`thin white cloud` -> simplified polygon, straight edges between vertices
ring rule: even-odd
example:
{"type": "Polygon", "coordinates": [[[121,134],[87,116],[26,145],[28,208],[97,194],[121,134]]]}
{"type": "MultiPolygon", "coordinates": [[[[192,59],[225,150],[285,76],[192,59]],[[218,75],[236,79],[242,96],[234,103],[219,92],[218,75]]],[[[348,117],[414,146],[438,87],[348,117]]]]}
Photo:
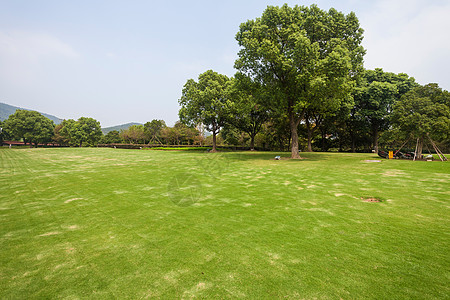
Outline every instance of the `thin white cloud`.
{"type": "Polygon", "coordinates": [[[106,52],[106,57],[110,59],[114,59],[118,57],[117,56],[115,53],[109,52],[107,54],[106,52]]]}
{"type": "Polygon", "coordinates": [[[76,58],[80,56],[71,46],[57,38],[46,33],[21,31],[0,31],[0,54],[4,57],[19,57],[23,59],[35,61],[42,57],[47,57],[56,55],[68,58],[76,58]]]}
{"type": "Polygon", "coordinates": [[[47,33],[39,32],[14,30],[12,31],[0,31],[0,78],[1,82],[0,86],[5,85],[23,88],[31,86],[36,86],[37,82],[43,78],[42,74],[50,67],[56,66],[61,63],[61,59],[66,60],[71,60],[76,59],[81,56],[70,45],[47,33]]]}
{"type": "Polygon", "coordinates": [[[414,77],[421,83],[438,82],[448,89],[450,82],[446,81],[446,74],[450,64],[448,58],[450,51],[450,41],[447,37],[447,31],[450,26],[450,20],[448,16],[450,12],[450,3],[439,1],[430,1],[425,4],[421,1],[407,1],[403,0],[393,1],[383,1],[376,2],[373,10],[362,15],[359,18],[365,31],[364,45],[367,49],[366,62],[366,68],[383,67],[386,71],[405,72],[414,77]]]}

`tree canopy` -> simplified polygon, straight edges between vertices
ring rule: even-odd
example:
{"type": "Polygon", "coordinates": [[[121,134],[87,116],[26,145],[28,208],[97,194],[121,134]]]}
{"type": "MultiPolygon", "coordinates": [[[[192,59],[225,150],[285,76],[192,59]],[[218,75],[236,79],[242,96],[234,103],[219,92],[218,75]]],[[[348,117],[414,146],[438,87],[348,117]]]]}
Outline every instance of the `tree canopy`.
{"type": "Polygon", "coordinates": [[[149,143],[154,143],[159,142],[157,143],[162,144],[161,140],[161,134],[163,129],[167,127],[167,126],[164,120],[157,120],[155,119],[150,122],[146,122],[144,125],[144,129],[146,134],[149,141],[149,143]]]}
{"type": "Polygon", "coordinates": [[[390,118],[395,102],[404,94],[418,85],[413,78],[404,73],[396,74],[388,72],[384,72],[380,67],[374,70],[366,70],[363,75],[358,85],[353,92],[357,114],[356,118],[362,118],[368,125],[372,134],[373,142],[373,146],[376,152],[378,152],[378,142],[379,132],[388,129],[390,124],[390,118]]]}
{"type": "Polygon", "coordinates": [[[354,77],[361,71],[364,49],[360,46],[363,36],[363,32],[354,13],[346,15],[331,8],[328,12],[319,9],[315,4],[310,7],[296,6],[292,8],[285,4],[281,7],[269,6],[263,13],[261,17],[254,20],[250,20],[242,24],[236,38],[241,48],[238,54],[239,57],[235,64],[236,69],[253,80],[259,82],[272,91],[273,95],[273,106],[284,112],[289,120],[292,141],[291,152],[292,158],[299,158],[298,137],[297,128],[304,115],[307,108],[314,103],[321,106],[328,106],[340,101],[348,96],[351,91],[354,77]]]}
{"type": "Polygon", "coordinates": [[[51,141],[53,135],[54,127],[54,122],[44,116],[38,112],[34,111],[24,110],[16,110],[14,114],[10,115],[4,123],[5,130],[9,133],[12,138],[17,139],[22,139],[26,144],[27,142],[34,143],[36,147],[40,143],[47,143],[51,141]]]}
{"type": "Polygon", "coordinates": [[[77,145],[81,147],[84,144],[91,145],[95,145],[100,140],[103,135],[101,131],[100,122],[92,118],[85,117],[81,117],[76,121],[72,119],[65,120],[61,123],[63,127],[58,131],[59,138],[70,145],[77,145]]]}
{"type": "Polygon", "coordinates": [[[400,100],[395,104],[392,118],[395,127],[402,137],[406,138],[411,136],[418,139],[419,156],[422,151],[422,146],[429,136],[432,140],[447,141],[450,139],[450,92],[441,89],[437,84],[429,84],[417,87],[402,96],[400,100]]]}
{"type": "Polygon", "coordinates": [[[227,89],[230,83],[230,79],[226,76],[210,70],[199,75],[198,82],[192,79],[188,80],[183,89],[181,98],[179,100],[180,107],[179,114],[180,120],[187,125],[196,126],[203,124],[207,130],[213,133],[213,147],[212,151],[216,152],[216,137],[220,130],[226,123],[229,113],[229,108],[231,104],[227,94],[227,89]]]}
{"type": "MultiPolygon", "coordinates": [[[[269,118],[269,112],[270,110],[267,99],[269,96],[267,91],[257,82],[250,80],[249,78],[238,73],[235,78],[232,78],[229,87],[228,93],[230,97],[231,104],[230,109],[230,116],[228,120],[229,125],[248,134],[250,138],[250,149],[254,151],[255,143],[255,137],[261,130],[263,125],[269,118]]],[[[228,134],[229,136],[232,131],[229,131],[228,134]]]]}
{"type": "Polygon", "coordinates": [[[122,141],[122,139],[120,135],[120,132],[116,130],[112,130],[103,136],[101,140],[101,143],[106,144],[121,143],[122,141]]]}
{"type": "Polygon", "coordinates": [[[120,135],[123,140],[129,143],[138,143],[142,144],[145,143],[146,137],[146,135],[144,129],[144,125],[133,125],[128,128],[120,132],[120,135]]]}

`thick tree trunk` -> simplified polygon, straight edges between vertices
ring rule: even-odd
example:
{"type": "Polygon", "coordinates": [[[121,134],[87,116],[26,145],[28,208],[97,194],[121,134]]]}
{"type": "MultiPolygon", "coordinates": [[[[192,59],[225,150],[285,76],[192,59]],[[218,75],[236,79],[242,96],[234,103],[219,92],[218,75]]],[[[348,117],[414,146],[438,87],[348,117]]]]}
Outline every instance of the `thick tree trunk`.
{"type": "Polygon", "coordinates": [[[417,147],[416,158],[417,160],[421,160],[422,159],[423,145],[423,138],[419,138],[417,143],[417,147]]]}
{"type": "Polygon", "coordinates": [[[301,158],[299,154],[299,147],[298,130],[298,126],[300,122],[300,119],[296,119],[294,113],[290,113],[289,116],[291,135],[291,142],[292,140],[291,147],[291,158],[294,159],[299,159],[301,158]]]}
{"type": "Polygon", "coordinates": [[[321,141],[321,151],[323,152],[327,151],[325,149],[325,140],[326,134],[324,130],[322,130],[321,133],[322,140],[321,141]]]}
{"type": "Polygon", "coordinates": [[[308,129],[307,140],[307,152],[313,152],[312,147],[312,130],[308,129]]]}
{"type": "Polygon", "coordinates": [[[251,135],[250,148],[251,152],[252,151],[256,150],[254,148],[254,141],[255,135],[251,135]]]}
{"type": "Polygon", "coordinates": [[[375,153],[378,153],[378,137],[379,135],[378,128],[374,127],[373,128],[373,146],[375,153]]]}
{"type": "Polygon", "coordinates": [[[215,152],[217,151],[216,148],[216,131],[213,131],[213,143],[212,147],[213,147],[211,151],[211,152],[215,152]]]}
{"type": "Polygon", "coordinates": [[[356,147],[355,138],[354,134],[351,134],[351,147],[352,153],[355,153],[356,151],[356,147]]]}
{"type": "Polygon", "coordinates": [[[313,152],[312,147],[312,137],[315,130],[312,127],[308,120],[308,118],[306,118],[307,137],[307,152],[313,152]]]}

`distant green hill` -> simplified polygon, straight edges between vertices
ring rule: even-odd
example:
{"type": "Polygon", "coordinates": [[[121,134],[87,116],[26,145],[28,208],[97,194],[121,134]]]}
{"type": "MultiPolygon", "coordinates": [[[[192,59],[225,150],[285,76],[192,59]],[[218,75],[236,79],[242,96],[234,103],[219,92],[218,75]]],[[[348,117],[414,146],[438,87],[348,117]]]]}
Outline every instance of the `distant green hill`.
{"type": "Polygon", "coordinates": [[[121,130],[125,130],[129,128],[130,126],[135,125],[142,125],[141,123],[131,122],[132,123],[128,123],[120,125],[109,127],[103,128],[101,129],[104,135],[111,131],[116,130],[120,132],[121,130]]]}
{"type": "MultiPolygon", "coordinates": [[[[18,109],[19,109],[32,110],[30,109],[22,108],[3,103],[0,102],[0,121],[4,121],[5,120],[18,109]]],[[[141,123],[131,122],[132,123],[128,123],[120,125],[109,127],[103,128],[101,129],[104,135],[111,131],[116,130],[120,132],[120,130],[125,130],[129,128],[130,126],[135,125],[142,125],[141,123]]],[[[55,116],[39,112],[43,115],[51,120],[56,124],[60,124],[63,120],[55,116]]]]}
{"type": "MultiPolygon", "coordinates": [[[[30,110],[32,109],[27,109],[14,106],[3,103],[0,102],[0,121],[4,121],[18,109],[30,110]]],[[[54,122],[56,124],[60,124],[63,120],[55,116],[40,112],[42,115],[48,118],[54,122]]]]}

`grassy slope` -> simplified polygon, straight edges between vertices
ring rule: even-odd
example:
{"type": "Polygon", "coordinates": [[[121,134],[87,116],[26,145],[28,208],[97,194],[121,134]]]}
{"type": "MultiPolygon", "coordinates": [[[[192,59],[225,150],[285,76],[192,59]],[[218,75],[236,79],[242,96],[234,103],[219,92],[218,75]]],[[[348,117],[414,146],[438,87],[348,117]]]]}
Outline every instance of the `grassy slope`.
{"type": "Polygon", "coordinates": [[[444,298],[449,296],[449,233],[450,163],[398,161],[364,162],[375,157],[369,154],[302,154],[309,159],[300,161],[272,160],[274,153],[219,153],[169,152],[109,149],[0,149],[0,290],[3,297],[21,298],[62,297],[165,297],[334,298],[444,298]],[[364,203],[360,197],[379,197],[382,203],[364,203]]]}

